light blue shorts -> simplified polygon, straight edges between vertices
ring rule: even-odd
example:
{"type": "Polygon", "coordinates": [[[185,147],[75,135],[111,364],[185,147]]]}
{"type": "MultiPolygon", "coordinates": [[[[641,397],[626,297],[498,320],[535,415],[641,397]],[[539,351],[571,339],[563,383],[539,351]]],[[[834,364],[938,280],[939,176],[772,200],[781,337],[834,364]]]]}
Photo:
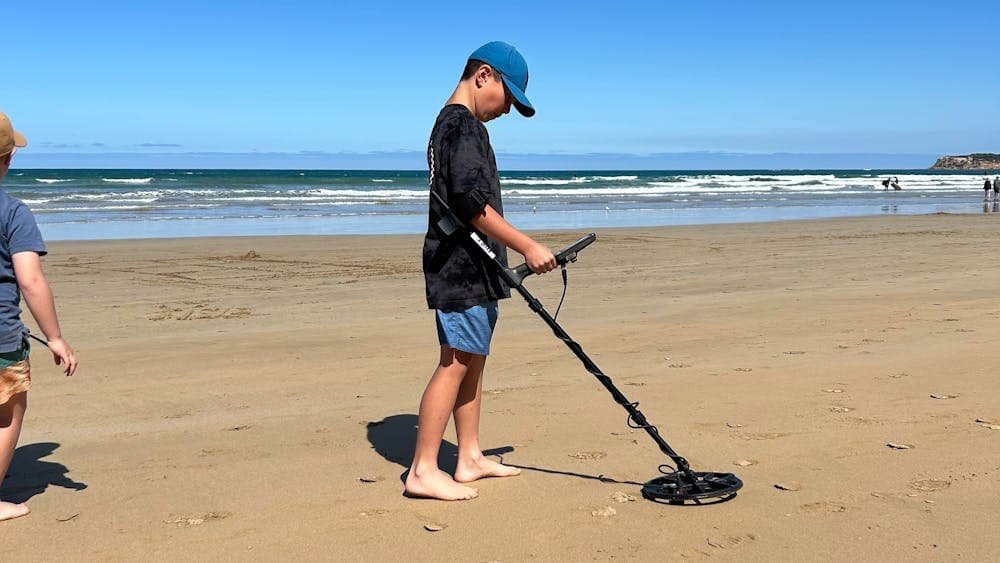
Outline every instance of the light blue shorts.
{"type": "Polygon", "coordinates": [[[436,310],[436,321],[439,343],[461,351],[485,356],[489,354],[490,345],[498,317],[498,305],[496,300],[483,305],[478,305],[462,310],[436,310]]]}

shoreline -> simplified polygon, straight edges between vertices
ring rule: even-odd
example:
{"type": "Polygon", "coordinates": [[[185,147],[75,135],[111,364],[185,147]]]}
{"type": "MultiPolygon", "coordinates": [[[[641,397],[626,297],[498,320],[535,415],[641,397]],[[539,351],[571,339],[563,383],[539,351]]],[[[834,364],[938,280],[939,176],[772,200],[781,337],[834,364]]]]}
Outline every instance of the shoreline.
{"type": "MultiPolygon", "coordinates": [[[[530,227],[522,228],[515,224],[521,230],[535,234],[552,235],[562,233],[575,233],[598,229],[602,231],[639,231],[681,229],[710,229],[716,227],[750,227],[758,225],[772,224],[781,225],[785,224],[831,222],[857,220],[875,220],[893,217],[925,218],[934,217],[971,217],[991,214],[992,212],[981,212],[958,213],[937,211],[928,213],[892,213],[792,218],[755,221],[742,221],[736,220],[714,223],[695,223],[632,225],[597,225],[588,230],[588,225],[550,228],[540,227],[530,227]]],[[[46,244],[66,245],[81,244],[87,245],[116,244],[139,244],[163,242],[167,244],[200,241],[218,241],[268,239],[349,238],[368,239],[389,238],[424,237],[424,230],[400,232],[356,232],[245,234],[222,235],[216,234],[199,234],[187,236],[166,236],[78,239],[51,239],[45,238],[46,244]]]]}
{"type": "MultiPolygon", "coordinates": [[[[30,406],[5,494],[25,496],[33,513],[3,525],[10,558],[52,560],[233,558],[495,560],[626,557],[649,561],[717,556],[730,560],[810,560],[835,551],[852,560],[988,560],[1000,547],[992,529],[1000,487],[994,453],[1000,432],[975,421],[1000,419],[1000,381],[995,377],[1000,311],[991,286],[997,266],[986,256],[998,237],[994,217],[936,214],[693,226],[596,229],[599,238],[569,268],[569,291],[558,320],[696,471],[732,471],[746,483],[735,500],[710,508],[681,508],[628,499],[665,459],[646,435],[629,430],[620,408],[516,295],[504,303],[483,386],[483,446],[524,471],[518,478],[481,480],[479,499],[458,504],[404,499],[400,478],[409,461],[419,398],[437,358],[432,314],[425,308],[418,235],[283,236],[52,242],[43,266],[56,294],[63,331],[81,356],[80,372],[66,380],[36,348],[30,406]],[[774,488],[794,481],[798,491],[774,488]]],[[[525,283],[552,310],[563,290],[559,275],[527,279],[525,283]]],[[[574,241],[580,231],[540,231],[534,236],[556,250],[574,241]]],[[[445,467],[454,451],[454,430],[449,428],[443,450],[445,467]]]]}
{"type": "MultiPolygon", "coordinates": [[[[904,202],[893,204],[879,202],[864,206],[858,205],[792,206],[737,208],[701,208],[697,209],[552,211],[539,213],[509,212],[504,214],[510,222],[522,230],[534,232],[560,230],[589,230],[615,228],[667,228],[677,226],[708,226],[745,223],[752,224],[903,215],[918,216],[943,214],[958,215],[973,215],[1000,212],[1000,206],[970,198],[960,202],[912,205],[904,202]]],[[[46,223],[42,215],[38,225],[46,241],[188,239],[208,237],[328,236],[353,235],[375,236],[424,234],[427,220],[425,213],[405,215],[374,215],[359,217],[285,218],[250,218],[137,221],[117,223],[117,233],[109,236],[107,222],[46,223]]]]}

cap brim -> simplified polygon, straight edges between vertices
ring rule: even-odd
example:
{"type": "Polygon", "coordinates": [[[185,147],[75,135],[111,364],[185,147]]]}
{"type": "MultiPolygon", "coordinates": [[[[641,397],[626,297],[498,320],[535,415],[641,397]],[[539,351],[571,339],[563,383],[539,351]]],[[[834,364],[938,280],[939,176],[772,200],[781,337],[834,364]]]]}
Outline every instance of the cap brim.
{"type": "Polygon", "coordinates": [[[16,131],[13,131],[14,143],[15,147],[25,147],[27,144],[26,138],[20,133],[16,131]]]}
{"type": "Polygon", "coordinates": [[[518,111],[525,117],[532,117],[536,112],[532,105],[523,92],[513,84],[507,76],[501,75],[504,83],[515,99],[514,104],[518,111]]]}

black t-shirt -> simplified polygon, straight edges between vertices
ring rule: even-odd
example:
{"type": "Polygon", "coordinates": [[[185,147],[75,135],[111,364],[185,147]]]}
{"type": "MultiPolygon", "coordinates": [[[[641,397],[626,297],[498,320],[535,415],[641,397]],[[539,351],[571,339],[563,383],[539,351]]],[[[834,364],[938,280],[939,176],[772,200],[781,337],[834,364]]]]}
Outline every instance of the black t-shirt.
{"type": "MultiPolygon", "coordinates": [[[[463,208],[462,202],[470,192],[477,191],[498,214],[503,214],[498,170],[486,127],[463,105],[453,104],[444,107],[439,114],[431,134],[427,155],[430,172],[430,189],[436,191],[456,213],[463,208]]],[[[466,233],[457,233],[445,239],[434,227],[440,218],[433,203],[430,207],[428,227],[423,246],[423,268],[428,306],[432,309],[462,309],[509,297],[510,291],[494,267],[490,258],[477,248],[466,233]]],[[[480,233],[479,237],[486,241],[503,265],[507,265],[506,247],[480,233]]]]}

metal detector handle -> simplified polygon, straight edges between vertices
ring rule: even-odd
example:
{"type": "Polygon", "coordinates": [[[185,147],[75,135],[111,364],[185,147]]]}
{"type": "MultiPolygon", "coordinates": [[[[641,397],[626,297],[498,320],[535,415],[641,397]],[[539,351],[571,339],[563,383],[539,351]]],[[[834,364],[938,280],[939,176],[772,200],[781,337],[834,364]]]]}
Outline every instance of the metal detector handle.
{"type": "MultiPolygon", "coordinates": [[[[590,233],[554,255],[559,266],[576,261],[578,252],[595,241],[597,237],[595,233],[590,233]]],[[[526,263],[522,264],[512,269],[508,269],[509,275],[515,283],[514,287],[519,286],[523,280],[533,274],[533,273],[526,263]]]]}
{"type": "MultiPolygon", "coordinates": [[[[485,242],[478,235],[455,214],[440,195],[431,189],[430,195],[433,202],[437,204],[440,211],[438,221],[432,226],[443,236],[450,236],[463,232],[492,260],[509,286],[513,288],[521,286],[524,279],[533,274],[525,262],[515,268],[505,268],[485,242]]],[[[578,252],[596,240],[596,233],[590,233],[555,255],[556,260],[558,265],[562,266],[567,263],[576,261],[578,252]]]]}

